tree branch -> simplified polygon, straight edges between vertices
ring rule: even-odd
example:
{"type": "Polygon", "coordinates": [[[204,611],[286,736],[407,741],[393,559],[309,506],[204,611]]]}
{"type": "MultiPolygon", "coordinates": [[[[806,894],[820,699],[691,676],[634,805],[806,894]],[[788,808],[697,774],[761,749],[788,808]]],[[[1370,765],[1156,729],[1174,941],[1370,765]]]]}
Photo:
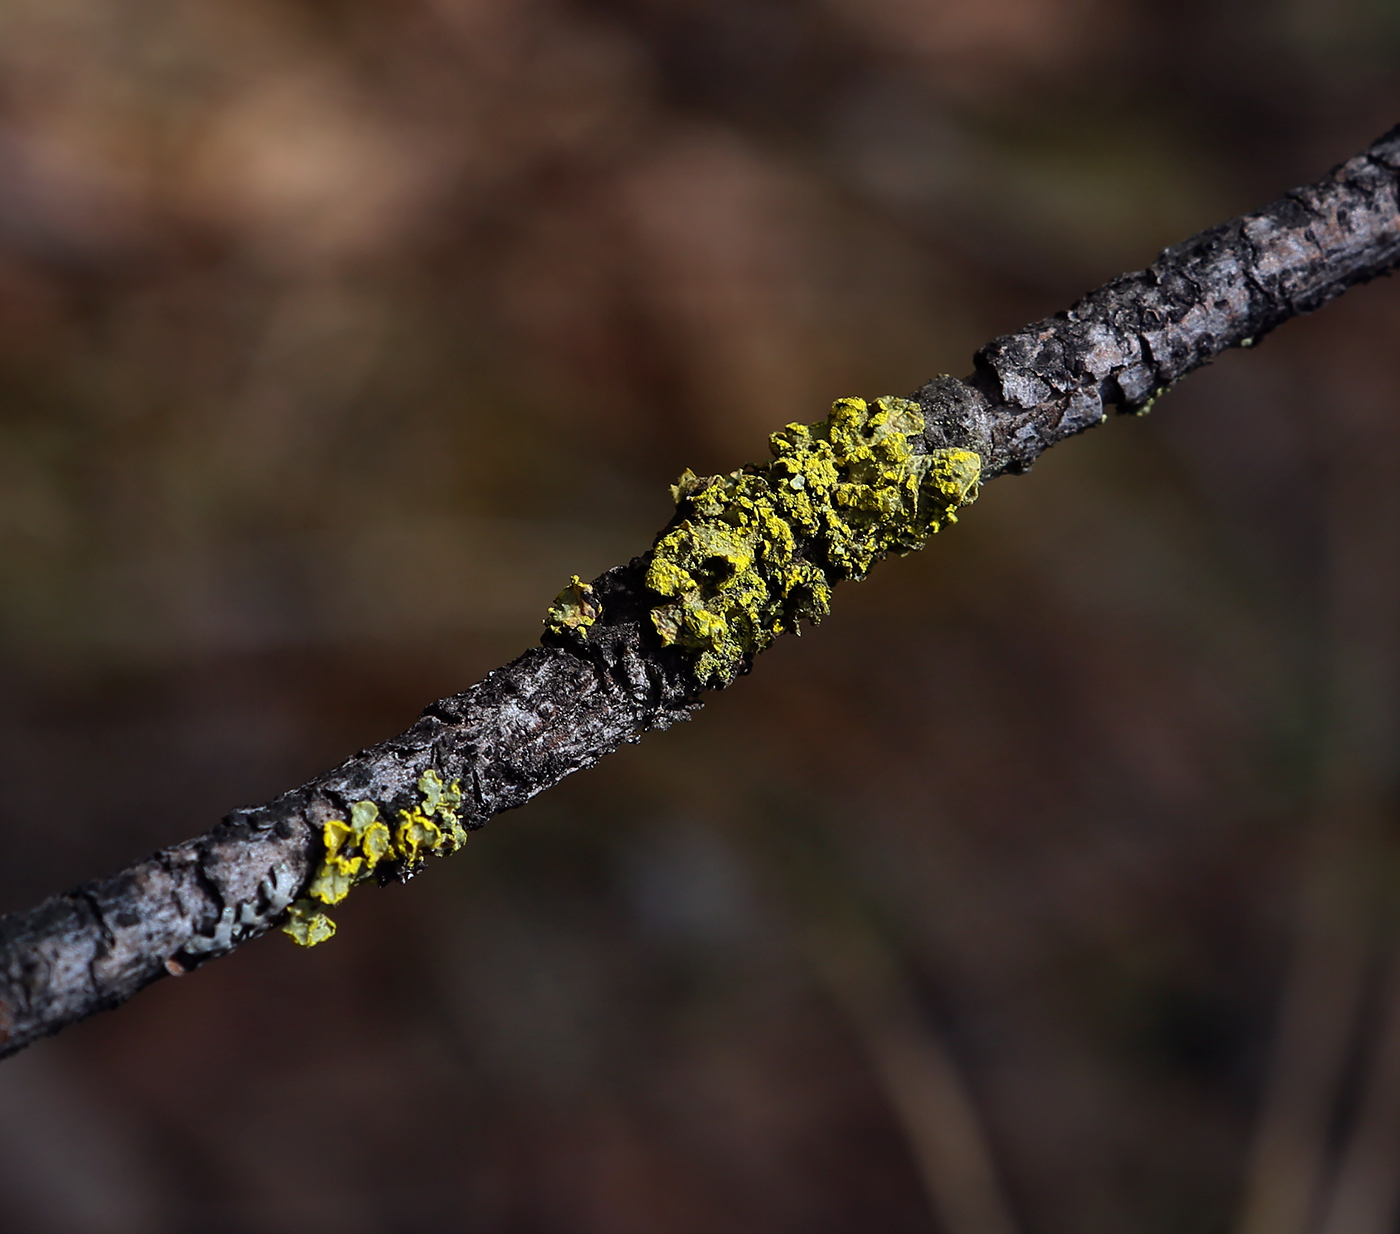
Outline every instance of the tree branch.
{"type": "MultiPolygon", "coordinates": [[[[262,806],[234,811],[208,834],[167,849],[125,870],[0,919],[0,1054],[8,1054],[83,1017],[119,1004],[165,974],[180,974],[281,924],[324,867],[328,821],[353,817],[355,803],[378,803],[390,818],[425,808],[424,784],[461,785],[460,820],[474,829],[647,732],[690,717],[703,691],[682,648],[664,645],[650,618],[657,599],[645,584],[646,555],[595,579],[588,602],[598,614],[584,639],[555,635],[469,689],[432,705],[408,732],[358,753],[336,769],[262,806]]],[[[915,394],[926,424],[916,454],[959,448],[980,456],[983,480],[1026,469],[1052,444],[1104,421],[1106,405],[1143,412],[1158,394],[1229,347],[1251,345],[1291,317],[1314,310],[1350,287],[1388,272],[1400,260],[1399,127],[1317,183],[1164,251],[1148,269],[1118,277],[1062,313],[991,342],[977,354],[970,378],[936,377],[915,394]]],[[[416,864],[400,852],[375,870],[381,880],[411,877],[416,864]]]]}

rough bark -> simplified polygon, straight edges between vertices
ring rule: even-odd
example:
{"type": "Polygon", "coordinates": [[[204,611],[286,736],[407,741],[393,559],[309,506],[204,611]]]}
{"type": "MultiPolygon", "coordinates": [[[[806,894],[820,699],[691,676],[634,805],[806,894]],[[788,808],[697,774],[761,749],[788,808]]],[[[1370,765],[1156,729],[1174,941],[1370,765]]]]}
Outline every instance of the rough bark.
{"type": "MultiPolygon", "coordinates": [[[[583,644],[559,642],[535,648],[461,693],[433,704],[408,732],[358,753],[339,767],[268,804],[232,812],[210,833],[159,853],[114,876],[92,881],[27,911],[0,918],[0,1054],[9,1054],[73,1021],[123,1002],[149,983],[221,955],[274,927],[313,875],[321,856],[320,825],[361,799],[412,806],[417,779],[429,768],[464,785],[463,821],[476,828],[651,729],[663,729],[700,707],[699,694],[680,652],[662,647],[647,618],[642,557],[595,580],[604,615],[583,644]]],[[[1166,250],[1148,269],[1119,277],[1057,315],[995,340],[979,351],[969,378],[936,377],[914,395],[926,412],[926,447],[974,449],[983,459],[983,479],[1026,470],[1048,446],[1102,422],[1107,405],[1140,412],[1164,389],[1231,346],[1248,346],[1294,315],[1312,311],[1356,284],[1389,272],[1400,259],[1400,127],[1318,182],[1166,250]]]]}

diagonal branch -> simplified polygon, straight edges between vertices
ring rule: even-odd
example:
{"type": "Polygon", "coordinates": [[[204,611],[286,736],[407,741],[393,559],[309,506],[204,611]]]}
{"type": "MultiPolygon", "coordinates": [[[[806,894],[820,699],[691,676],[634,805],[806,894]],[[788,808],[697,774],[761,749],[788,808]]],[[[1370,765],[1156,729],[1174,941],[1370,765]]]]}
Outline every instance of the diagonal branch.
{"type": "MultiPolygon", "coordinates": [[[[155,980],[217,957],[292,918],[290,931],[311,942],[333,928],[304,897],[310,893],[329,903],[372,868],[380,879],[411,877],[422,851],[443,852],[460,842],[460,824],[474,829],[652,729],[663,729],[697,711],[704,686],[682,641],[666,645],[652,616],[658,604],[650,553],[573,590],[573,604],[544,643],[460,694],[437,702],[404,734],[358,753],[341,766],[263,806],[236,810],[209,833],[0,921],[0,1053],[9,1053],[94,1012],[118,1005],[155,980]],[[382,853],[372,849],[371,832],[391,819],[403,820],[382,853]]],[[[1399,127],[1318,182],[1164,251],[1148,269],[1118,277],[1061,313],[987,344],[966,381],[939,376],[914,394],[924,427],[908,436],[914,465],[950,451],[970,451],[981,460],[981,480],[1025,470],[1049,446],[1104,421],[1106,404],[1141,413],[1164,389],[1231,346],[1247,347],[1293,316],[1312,311],[1349,288],[1388,272],[1400,260],[1399,127]]],[[[725,683],[750,666],[752,648],[713,680],[725,683]]],[[[826,570],[830,581],[862,572],[826,570]]]]}

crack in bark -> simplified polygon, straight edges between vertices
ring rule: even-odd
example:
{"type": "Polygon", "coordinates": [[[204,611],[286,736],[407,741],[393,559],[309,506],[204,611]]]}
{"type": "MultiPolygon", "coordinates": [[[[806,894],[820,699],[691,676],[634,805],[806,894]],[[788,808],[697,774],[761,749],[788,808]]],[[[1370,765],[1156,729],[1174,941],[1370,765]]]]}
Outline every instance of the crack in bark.
{"type": "MultiPolygon", "coordinates": [[[[207,835],[164,850],[120,873],[0,919],[0,1056],[99,1010],[119,1004],[153,981],[222,954],[275,926],[290,900],[304,894],[320,860],[321,825],[356,800],[372,799],[386,812],[416,804],[416,779],[429,768],[467,785],[463,822],[473,830],[641,735],[689,719],[701,701],[682,652],[661,645],[648,617],[651,601],[642,582],[646,558],[637,558],[593,580],[603,613],[581,646],[552,637],[463,692],[431,704],[408,732],[355,754],[341,766],[265,805],[234,810],[207,835]]],[[[1352,286],[1387,273],[1400,258],[1400,215],[1397,211],[1400,126],[1315,184],[1295,190],[1258,212],[1221,224],[1166,250],[1146,269],[1117,277],[1061,313],[991,341],[977,353],[968,378],[936,377],[915,393],[927,421],[922,449],[970,448],[983,458],[983,480],[1029,469],[1042,451],[1105,420],[1108,405],[1142,412],[1164,390],[1229,347],[1252,345],[1289,318],[1319,307],[1352,286]]]]}

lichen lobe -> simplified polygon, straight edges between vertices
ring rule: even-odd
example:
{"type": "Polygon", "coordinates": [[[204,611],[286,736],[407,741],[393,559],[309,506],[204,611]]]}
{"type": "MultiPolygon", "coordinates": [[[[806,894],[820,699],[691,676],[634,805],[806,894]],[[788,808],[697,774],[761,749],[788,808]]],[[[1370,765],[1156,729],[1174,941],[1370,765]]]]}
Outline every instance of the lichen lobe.
{"type": "Polygon", "coordinates": [[[602,608],[592,584],[583,582],[578,575],[573,575],[569,583],[558,595],[548,611],[545,621],[546,630],[555,635],[575,634],[585,639],[588,630],[602,614],[602,608]]]}

